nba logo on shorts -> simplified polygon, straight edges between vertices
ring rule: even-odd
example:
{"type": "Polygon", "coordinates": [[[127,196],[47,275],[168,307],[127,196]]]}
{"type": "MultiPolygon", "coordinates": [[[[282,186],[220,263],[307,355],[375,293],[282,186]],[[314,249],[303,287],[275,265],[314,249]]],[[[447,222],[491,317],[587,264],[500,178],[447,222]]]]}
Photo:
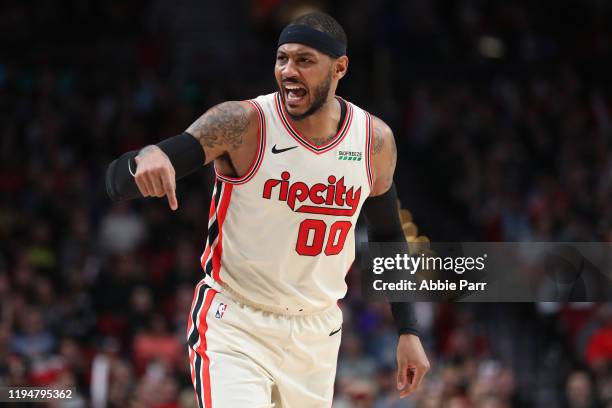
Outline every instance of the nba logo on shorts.
{"type": "Polygon", "coordinates": [[[217,309],[215,316],[215,318],[219,319],[222,318],[225,311],[227,307],[227,305],[223,303],[220,303],[217,309]]]}

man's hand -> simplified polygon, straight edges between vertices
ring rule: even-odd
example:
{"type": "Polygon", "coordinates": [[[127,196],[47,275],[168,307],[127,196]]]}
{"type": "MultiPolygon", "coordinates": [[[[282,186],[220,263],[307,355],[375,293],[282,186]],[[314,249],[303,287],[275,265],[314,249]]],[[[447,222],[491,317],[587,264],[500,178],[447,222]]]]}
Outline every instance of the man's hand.
{"type": "Polygon", "coordinates": [[[400,392],[400,398],[404,398],[417,389],[422,379],[430,368],[430,364],[421,343],[419,337],[411,334],[404,334],[399,337],[397,349],[397,361],[398,365],[397,380],[397,387],[400,392]]]}
{"type": "Polygon", "coordinates": [[[167,197],[169,205],[172,210],[176,210],[178,206],[175,190],[176,190],[175,170],[167,155],[158,147],[153,144],[142,149],[135,158],[137,166],[136,172],[134,175],[135,181],[141,193],[145,197],[167,197]]]}

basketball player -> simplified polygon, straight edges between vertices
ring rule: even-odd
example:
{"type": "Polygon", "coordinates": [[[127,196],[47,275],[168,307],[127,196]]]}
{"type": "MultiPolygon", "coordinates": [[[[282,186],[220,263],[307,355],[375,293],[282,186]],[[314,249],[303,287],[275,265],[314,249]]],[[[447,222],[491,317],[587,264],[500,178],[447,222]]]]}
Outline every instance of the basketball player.
{"type": "MultiPolygon", "coordinates": [[[[187,330],[192,378],[199,407],[330,407],[343,319],[336,302],[346,294],[345,275],[354,260],[354,228],[362,207],[368,222],[368,237],[374,241],[405,242],[396,207],[397,196],[392,179],[397,158],[392,131],[384,122],[335,94],[338,82],[347,73],[346,36],[338,22],[325,13],[311,13],[294,20],[280,34],[274,71],[279,91],[247,101],[226,102],[209,109],[183,133],[141,150],[126,153],[108,166],[107,189],[113,199],[166,196],[171,210],[178,209],[175,181],[213,161],[216,174],[206,246],[201,261],[205,276],[196,288],[187,330]]],[[[430,366],[416,331],[412,307],[407,303],[390,304],[399,331],[397,384],[401,398],[413,392],[430,366]]]]}

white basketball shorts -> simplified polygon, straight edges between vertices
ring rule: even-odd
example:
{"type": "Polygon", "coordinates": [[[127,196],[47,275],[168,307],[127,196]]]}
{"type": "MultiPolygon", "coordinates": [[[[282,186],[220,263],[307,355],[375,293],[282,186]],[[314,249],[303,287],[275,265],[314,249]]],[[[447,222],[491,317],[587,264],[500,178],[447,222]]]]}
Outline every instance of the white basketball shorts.
{"type": "Polygon", "coordinates": [[[240,303],[220,288],[213,289],[202,280],[196,287],[188,322],[188,347],[192,381],[194,386],[198,407],[203,408],[280,408],[310,408],[331,407],[334,381],[341,335],[342,312],[336,305],[318,314],[294,316],[271,313],[240,303]]]}

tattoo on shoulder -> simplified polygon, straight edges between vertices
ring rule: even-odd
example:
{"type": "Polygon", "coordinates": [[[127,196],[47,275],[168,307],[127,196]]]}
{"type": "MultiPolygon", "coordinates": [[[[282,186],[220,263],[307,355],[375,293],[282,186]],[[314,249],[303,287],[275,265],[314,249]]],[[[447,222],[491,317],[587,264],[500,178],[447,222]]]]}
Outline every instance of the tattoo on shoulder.
{"type": "Polygon", "coordinates": [[[397,161],[397,150],[394,137],[390,128],[381,120],[375,117],[374,118],[374,139],[372,149],[373,156],[383,153],[379,158],[379,165],[377,166],[376,182],[380,187],[382,191],[386,191],[391,185],[393,181],[393,176],[397,161]]]}
{"type": "Polygon", "coordinates": [[[249,125],[249,115],[247,110],[240,102],[224,102],[210,109],[189,127],[188,131],[198,139],[202,146],[210,148],[225,144],[235,149],[243,144],[243,136],[249,125]]]}
{"type": "MultiPolygon", "coordinates": [[[[374,120],[373,119],[374,129],[374,137],[372,149],[372,154],[377,154],[381,152],[387,142],[386,139],[388,138],[390,131],[387,125],[383,121],[376,117],[377,116],[372,115],[374,120]]],[[[393,149],[395,148],[394,143],[393,143],[393,149]]]]}

